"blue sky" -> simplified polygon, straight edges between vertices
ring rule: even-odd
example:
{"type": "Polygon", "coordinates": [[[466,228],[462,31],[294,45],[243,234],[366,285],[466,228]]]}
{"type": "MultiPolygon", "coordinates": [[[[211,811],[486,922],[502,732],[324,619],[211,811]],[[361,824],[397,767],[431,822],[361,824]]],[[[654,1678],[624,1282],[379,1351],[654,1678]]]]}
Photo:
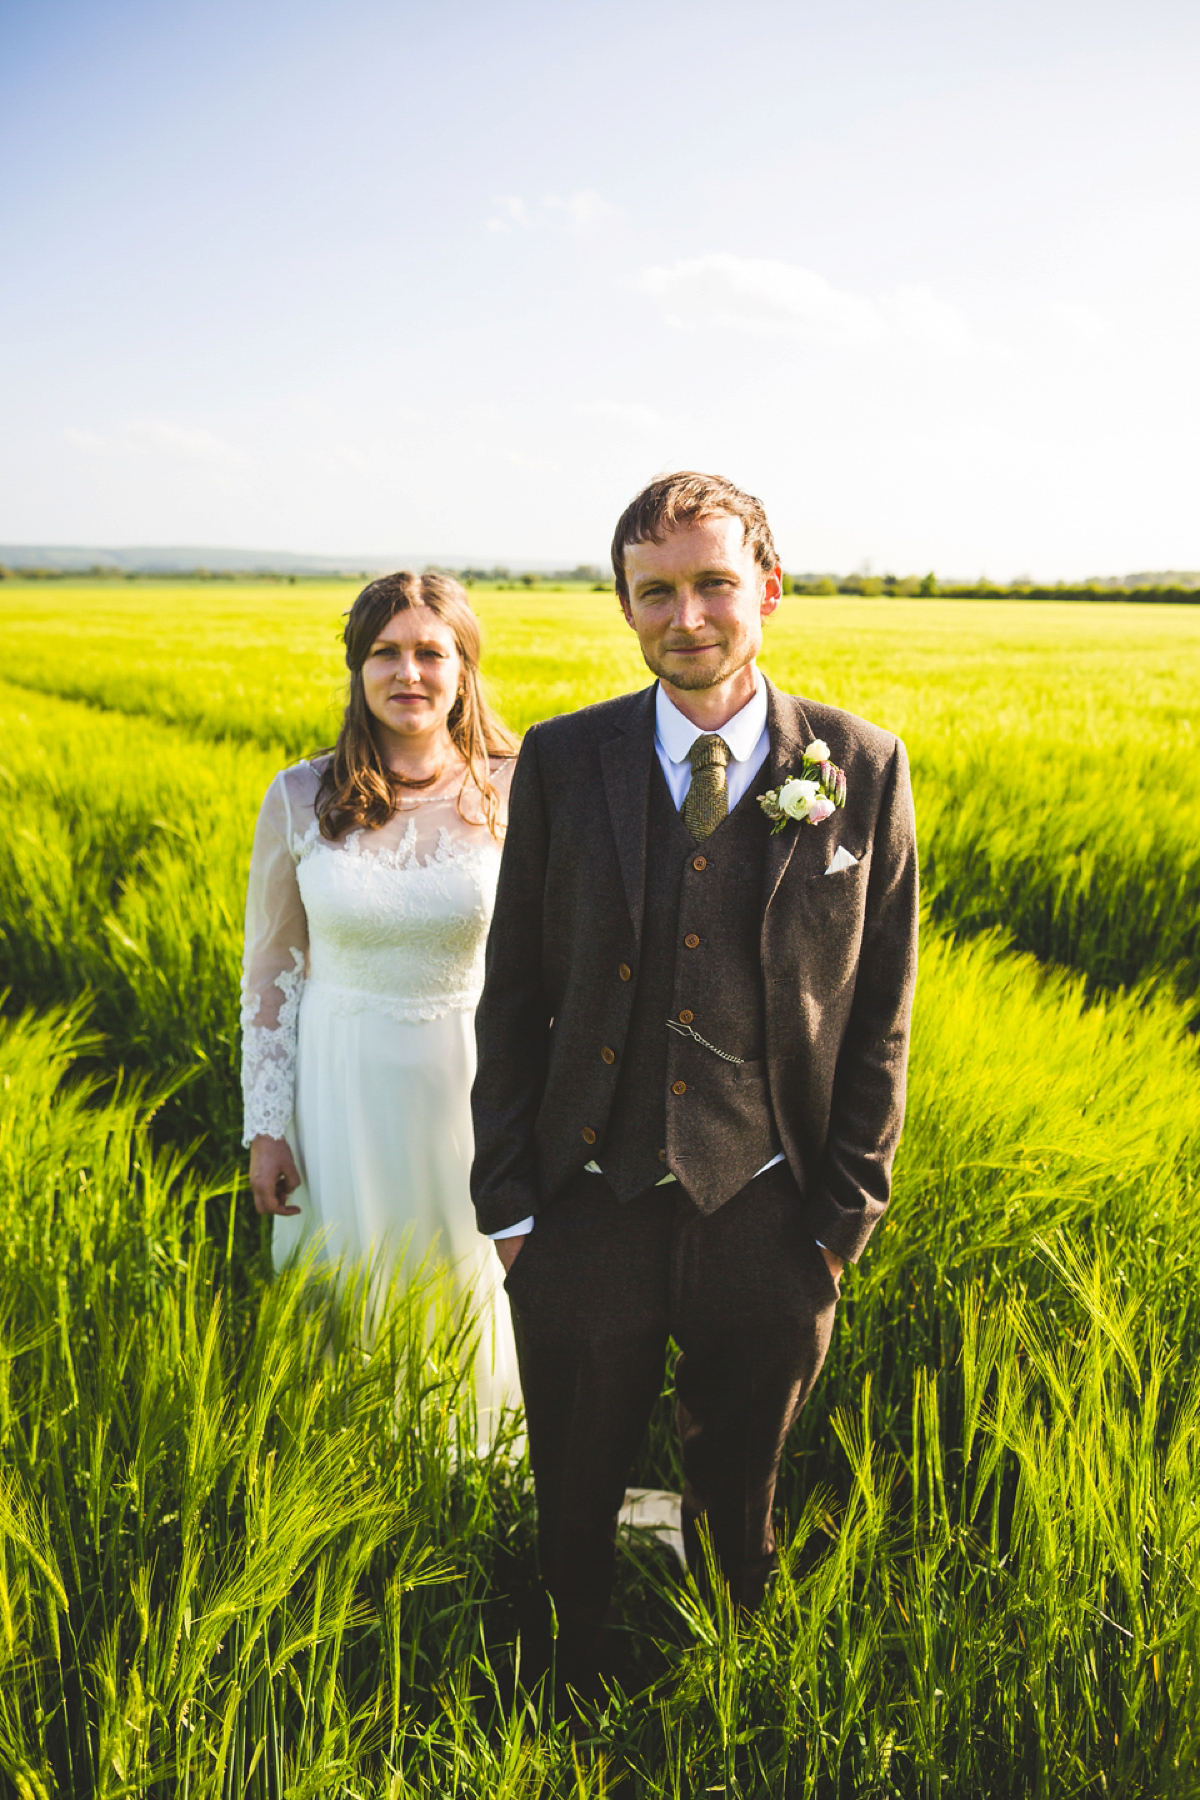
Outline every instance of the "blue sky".
{"type": "Polygon", "coordinates": [[[810,0],[370,3],[0,0],[0,542],[265,546],[311,552],[598,561],[622,505],[650,474],[676,465],[719,469],[766,500],[787,566],[1053,577],[1199,565],[1200,8],[1184,1],[810,0]]]}

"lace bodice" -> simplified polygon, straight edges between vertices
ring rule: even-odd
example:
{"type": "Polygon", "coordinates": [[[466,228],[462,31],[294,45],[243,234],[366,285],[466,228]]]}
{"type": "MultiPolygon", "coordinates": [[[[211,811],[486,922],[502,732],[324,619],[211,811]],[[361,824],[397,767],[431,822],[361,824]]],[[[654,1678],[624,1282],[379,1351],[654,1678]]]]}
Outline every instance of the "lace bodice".
{"type": "MultiPolygon", "coordinates": [[[[301,763],[274,778],[258,820],[249,883],[242,996],[244,1143],[260,1132],[280,1138],[292,1120],[297,1029],[303,987],[319,983],[332,1009],[349,1014],[371,1008],[403,1021],[417,1021],[475,1007],[482,987],[484,950],[499,870],[500,846],[484,824],[478,799],[467,786],[461,817],[457,803],[462,778],[403,808],[380,830],[350,832],[333,843],[321,836],[313,808],[323,763],[301,763]]],[[[504,814],[513,762],[492,767],[504,814]]]]}

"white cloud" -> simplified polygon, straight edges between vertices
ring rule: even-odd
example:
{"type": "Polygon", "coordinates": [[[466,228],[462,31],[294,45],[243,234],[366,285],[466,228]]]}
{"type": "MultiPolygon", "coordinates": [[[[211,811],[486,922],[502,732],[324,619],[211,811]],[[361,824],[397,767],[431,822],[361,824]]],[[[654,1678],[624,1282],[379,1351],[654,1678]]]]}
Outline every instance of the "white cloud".
{"type": "Polygon", "coordinates": [[[68,426],[63,433],[65,440],[75,449],[90,455],[106,455],[111,453],[114,447],[112,440],[104,438],[96,434],[68,426]]]}
{"type": "Polygon", "coordinates": [[[492,233],[511,234],[518,232],[561,231],[573,236],[581,236],[623,215],[622,210],[593,189],[583,189],[566,196],[546,194],[535,205],[516,195],[498,196],[494,202],[495,210],[486,223],[486,229],[492,233]]]}
{"type": "Polygon", "coordinates": [[[945,354],[961,354],[975,346],[972,331],[958,310],[925,287],[909,285],[875,298],[839,289],[815,271],[778,260],[744,258],[723,252],[643,270],[637,285],[661,301],[669,323],[679,328],[713,326],[765,336],[792,336],[825,348],[866,348],[906,343],[945,354]]]}
{"type": "Polygon", "coordinates": [[[912,343],[942,354],[960,355],[982,347],[963,315],[953,305],[922,285],[905,285],[874,302],[892,340],[912,343]]]}
{"type": "Polygon", "coordinates": [[[622,217],[622,209],[607,200],[595,190],[577,190],[564,200],[552,195],[544,200],[543,207],[550,218],[561,222],[562,228],[574,234],[581,234],[622,217]]]}
{"type": "Polygon", "coordinates": [[[129,422],[106,436],[67,426],[63,431],[67,442],[85,454],[108,458],[131,454],[208,470],[213,474],[228,475],[245,471],[253,466],[253,459],[235,446],[202,429],[188,429],[165,421],[142,420],[129,422]]]}
{"type": "Polygon", "coordinates": [[[1065,301],[1046,304],[1040,310],[1040,318],[1056,333],[1081,349],[1102,349],[1109,345],[1116,335],[1114,320],[1098,310],[1084,305],[1065,301]]]}
{"type": "Polygon", "coordinates": [[[494,204],[496,210],[486,223],[486,230],[495,233],[510,234],[516,230],[529,231],[536,229],[536,223],[524,201],[519,196],[504,195],[496,197],[494,204]]]}
{"type": "Polygon", "coordinates": [[[577,417],[610,421],[630,427],[640,432],[656,434],[675,429],[675,422],[647,405],[635,402],[598,401],[577,406],[575,410],[577,417]]]}

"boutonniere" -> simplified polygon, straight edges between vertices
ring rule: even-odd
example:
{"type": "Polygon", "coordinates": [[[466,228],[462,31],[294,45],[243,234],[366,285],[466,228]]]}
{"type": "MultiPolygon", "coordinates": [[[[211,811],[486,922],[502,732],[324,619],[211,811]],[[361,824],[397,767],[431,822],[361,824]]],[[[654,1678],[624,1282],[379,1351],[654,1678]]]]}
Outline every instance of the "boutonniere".
{"type": "Polygon", "coordinates": [[[847,786],[845,772],[832,762],[827,744],[818,739],[812,741],[804,751],[802,768],[799,775],[790,777],[777,788],[759,796],[759,804],[773,824],[773,834],[781,832],[790,822],[820,824],[845,805],[847,786]]]}

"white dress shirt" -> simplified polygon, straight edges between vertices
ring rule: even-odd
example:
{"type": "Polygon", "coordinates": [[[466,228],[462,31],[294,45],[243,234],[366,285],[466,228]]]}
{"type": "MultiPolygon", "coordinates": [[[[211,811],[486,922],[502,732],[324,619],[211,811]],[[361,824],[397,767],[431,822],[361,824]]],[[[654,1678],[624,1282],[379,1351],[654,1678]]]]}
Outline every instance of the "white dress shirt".
{"type": "MultiPolygon", "coordinates": [[[[727,745],[731,756],[726,769],[728,808],[731,812],[743,796],[768,757],[767,700],[764,679],[756,667],[754,694],[744,707],[716,732],[727,745]]],[[[676,809],[681,809],[694,777],[688,757],[696,739],[708,733],[685,717],[659,684],[656,693],[656,718],[655,749],[676,809]]]]}
{"type": "MultiPolygon", "coordinates": [[[[761,769],[769,753],[766,687],[761,673],[754,668],[755,689],[751,700],[716,732],[727,744],[731,756],[726,768],[728,808],[732,812],[761,769]]],[[[696,739],[706,734],[705,729],[689,721],[667,695],[660,682],[655,695],[656,716],[655,749],[675,807],[680,810],[694,777],[688,756],[696,739]]],[[[526,1234],[534,1227],[533,1214],[515,1225],[487,1235],[494,1240],[526,1234]]],[[[755,1173],[759,1174],[785,1160],[781,1152],[755,1173]]],[[[676,1181],[674,1174],[665,1175],[656,1185],[664,1185],[676,1181]]],[[[598,1163],[590,1162],[584,1167],[591,1172],[603,1173],[598,1163]]]]}

